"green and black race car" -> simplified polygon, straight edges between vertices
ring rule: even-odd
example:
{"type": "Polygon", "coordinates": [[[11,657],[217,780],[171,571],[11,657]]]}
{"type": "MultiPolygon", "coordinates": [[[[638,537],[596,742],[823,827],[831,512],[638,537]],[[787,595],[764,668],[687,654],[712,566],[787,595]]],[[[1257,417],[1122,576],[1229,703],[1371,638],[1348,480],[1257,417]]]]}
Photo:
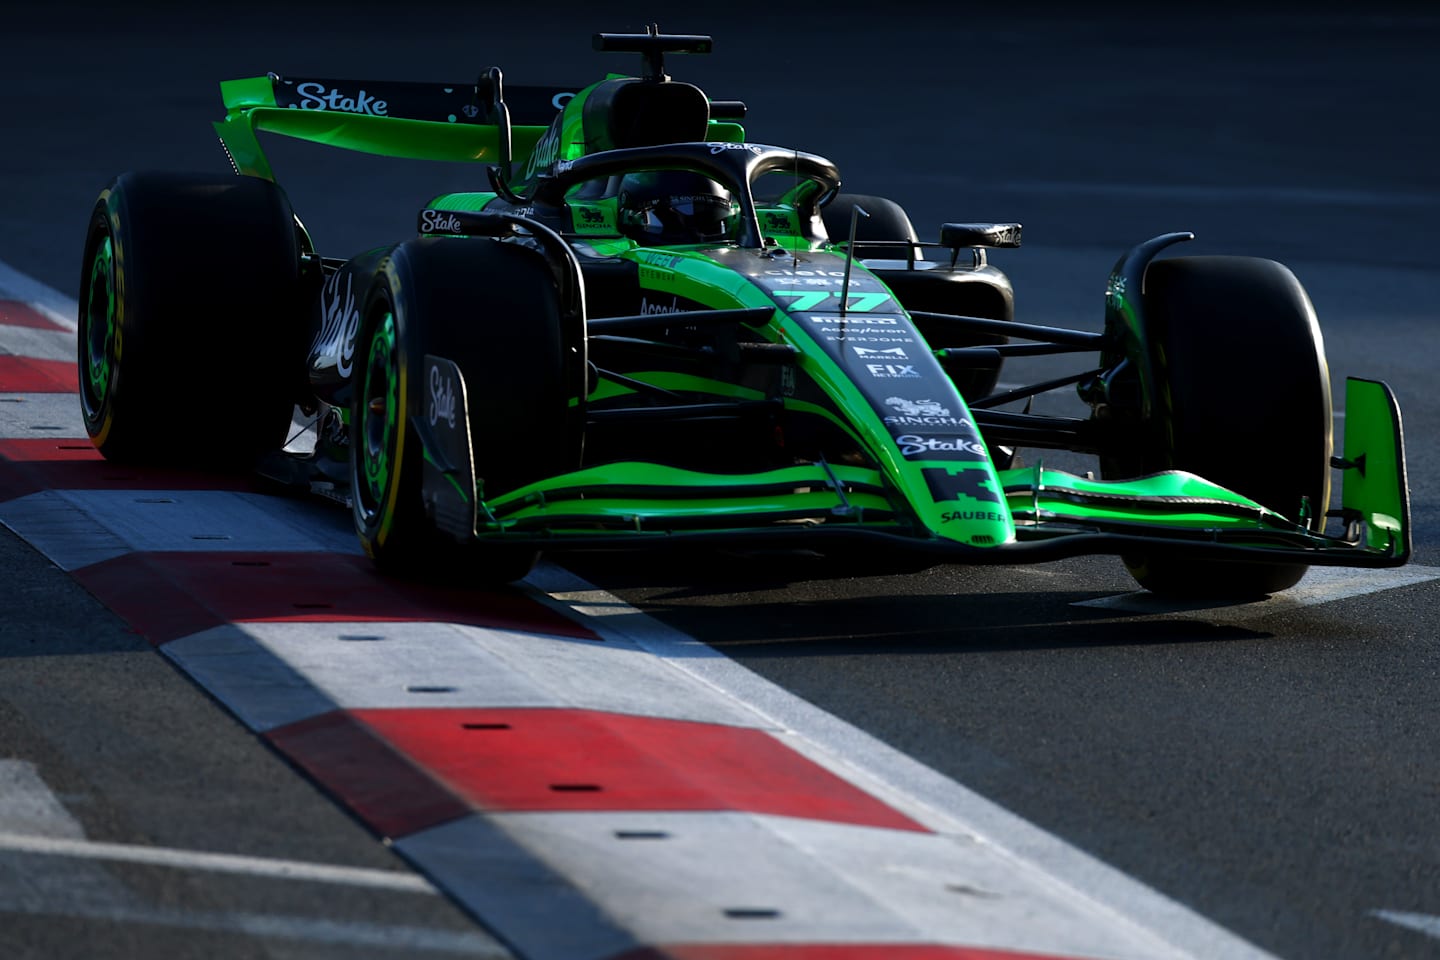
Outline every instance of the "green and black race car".
{"type": "Polygon", "coordinates": [[[85,244],[78,359],[85,424],[107,458],[249,466],[349,501],[363,547],[385,569],[461,567],[479,582],[523,577],[542,548],[618,548],[699,543],[915,558],[923,562],[1020,563],[1090,553],[1120,554],[1141,585],[1161,593],[1260,594],[1294,585],[1309,565],[1399,566],[1411,552],[1399,407],[1384,383],[1347,380],[1343,448],[1333,450],[1330,378],[1313,307],[1291,271],[1268,259],[1155,256],[1191,235],[1168,233],[1124,253],[1107,282],[1103,333],[1030,325],[1014,320],[1012,288],[985,250],[1020,246],[1018,223],[944,223],[937,242],[920,242],[905,212],[886,199],[843,194],[838,169],[822,156],[746,140],[742,102],[717,100],[665,74],[664,54],[709,52],[709,37],[664,35],[653,27],[645,35],[597,34],[596,49],[641,54],[641,76],[608,78],[581,89],[505,86],[498,68],[460,85],[264,77],[222,83],[227,116],[215,125],[238,177],[123,174],[98,199],[85,244]],[[386,156],[474,162],[487,189],[436,197],[418,213],[417,236],[341,260],[319,254],[272,174],[256,135],[263,131],[386,156]],[[1073,375],[996,392],[1002,362],[1049,354],[1075,354],[1073,375]],[[1005,407],[1071,384],[1093,412],[1087,419],[1046,416],[1005,407]],[[1016,448],[1094,453],[1100,480],[1020,462],[1016,448]],[[313,452],[285,447],[296,406],[318,424],[313,452]],[[1332,507],[1332,471],[1341,473],[1344,493],[1332,507]]]}

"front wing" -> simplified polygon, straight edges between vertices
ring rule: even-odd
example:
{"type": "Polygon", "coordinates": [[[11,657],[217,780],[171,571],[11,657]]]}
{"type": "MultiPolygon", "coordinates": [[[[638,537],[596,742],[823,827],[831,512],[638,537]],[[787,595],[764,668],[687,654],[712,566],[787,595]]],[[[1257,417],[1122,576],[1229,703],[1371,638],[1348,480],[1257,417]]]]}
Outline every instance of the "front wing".
{"type": "Polygon", "coordinates": [[[1337,534],[1318,533],[1239,494],[1190,473],[1173,471],[1122,481],[1100,481],[1038,466],[998,471],[1003,503],[965,499],[940,504],[940,529],[927,528],[918,518],[936,512],[916,510],[878,468],[821,463],[744,474],[703,473],[649,462],[619,462],[594,466],[549,478],[487,500],[477,497],[463,382],[459,369],[441,358],[425,358],[459,385],[455,418],[423,417],[415,424],[426,453],[422,495],[434,524],[460,541],[496,542],[556,549],[595,549],[691,545],[716,540],[735,547],[841,549],[854,546],[896,548],[951,563],[1012,563],[1044,561],[1082,554],[1179,553],[1266,562],[1369,567],[1399,566],[1408,561],[1411,545],[1402,427],[1397,403],[1385,383],[1348,379],[1344,455],[1333,460],[1344,475],[1340,509],[1328,513],[1337,534]],[[994,518],[997,509],[1009,513],[1015,538],[983,545],[944,528],[994,518]]]}

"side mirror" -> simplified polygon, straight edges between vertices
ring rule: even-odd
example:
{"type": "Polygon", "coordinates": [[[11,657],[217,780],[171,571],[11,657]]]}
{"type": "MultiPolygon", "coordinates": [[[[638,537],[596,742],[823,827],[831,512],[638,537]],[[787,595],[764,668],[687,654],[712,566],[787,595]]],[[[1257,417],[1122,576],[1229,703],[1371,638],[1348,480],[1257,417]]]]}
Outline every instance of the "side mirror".
{"type": "Polygon", "coordinates": [[[951,249],[980,247],[993,248],[1017,248],[1021,246],[1022,225],[1018,223],[946,223],[941,225],[940,236],[940,245],[951,249]]]}

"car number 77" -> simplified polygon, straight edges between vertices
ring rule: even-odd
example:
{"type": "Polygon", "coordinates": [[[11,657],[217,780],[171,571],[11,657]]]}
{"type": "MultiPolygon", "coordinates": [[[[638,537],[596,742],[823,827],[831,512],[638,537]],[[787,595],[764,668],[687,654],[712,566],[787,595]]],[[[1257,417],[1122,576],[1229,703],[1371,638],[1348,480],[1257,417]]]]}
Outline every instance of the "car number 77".
{"type": "MultiPolygon", "coordinates": [[[[796,298],[789,307],[790,310],[800,312],[815,310],[823,302],[833,297],[841,297],[841,291],[802,291],[781,290],[774,291],[774,295],[796,298]]],[[[872,292],[868,293],[851,294],[845,309],[857,312],[867,312],[875,309],[889,300],[889,294],[885,292],[872,292]]]]}

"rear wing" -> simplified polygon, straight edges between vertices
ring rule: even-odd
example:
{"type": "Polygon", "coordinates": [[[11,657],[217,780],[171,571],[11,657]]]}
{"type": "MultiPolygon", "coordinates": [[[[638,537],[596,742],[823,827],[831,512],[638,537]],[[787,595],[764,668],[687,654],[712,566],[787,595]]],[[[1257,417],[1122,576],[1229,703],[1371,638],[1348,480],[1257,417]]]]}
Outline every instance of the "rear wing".
{"type": "MultiPolygon", "coordinates": [[[[379,155],[411,159],[496,162],[502,159],[501,118],[496,116],[495,70],[471,82],[446,83],[268,76],[222,81],[221,90],[227,114],[215,127],[237,173],[275,179],[255,134],[262,131],[379,155]]],[[[505,84],[504,94],[514,150],[522,156],[529,152],[578,87],[525,86],[505,84]]]]}
{"type": "MultiPolygon", "coordinates": [[[[330,111],[433,122],[494,125],[493,106],[496,99],[492,77],[482,74],[477,80],[461,83],[446,83],[288,77],[271,74],[262,78],[222,82],[222,95],[229,110],[264,107],[330,111]]],[[[504,99],[509,108],[513,124],[546,127],[580,87],[523,86],[505,83],[504,99]]]]}

